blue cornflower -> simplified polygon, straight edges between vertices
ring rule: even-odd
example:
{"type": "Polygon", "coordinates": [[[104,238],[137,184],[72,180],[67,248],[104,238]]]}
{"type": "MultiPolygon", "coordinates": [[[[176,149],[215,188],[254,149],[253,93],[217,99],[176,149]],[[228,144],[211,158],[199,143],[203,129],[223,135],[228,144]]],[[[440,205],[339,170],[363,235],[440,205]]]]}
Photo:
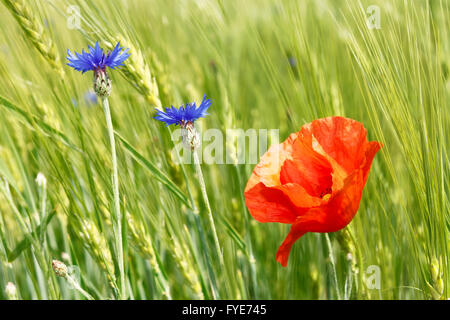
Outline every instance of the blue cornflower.
{"type": "Polygon", "coordinates": [[[297,65],[297,61],[295,57],[291,56],[288,58],[289,63],[291,67],[296,67],[297,65]]]}
{"type": "Polygon", "coordinates": [[[111,53],[109,51],[105,54],[97,41],[94,48],[88,46],[89,49],[86,53],[83,48],[81,55],[78,53],[72,54],[70,50],[67,50],[67,58],[69,62],[68,65],[78,71],[85,73],[86,71],[93,70],[95,73],[101,71],[105,71],[106,67],[114,68],[122,66],[124,61],[130,56],[129,49],[122,50],[122,48],[119,41],[111,53]]]}
{"type": "Polygon", "coordinates": [[[87,105],[94,105],[98,104],[98,99],[96,93],[92,92],[94,91],[88,90],[84,95],[84,101],[86,104],[87,105]]]}
{"type": "Polygon", "coordinates": [[[68,65],[78,71],[84,73],[90,70],[94,71],[94,81],[93,85],[95,93],[102,99],[107,97],[110,95],[112,87],[112,83],[106,71],[106,66],[113,69],[122,66],[124,61],[131,55],[128,52],[129,48],[122,51],[122,48],[119,41],[112,52],[108,52],[105,54],[99,45],[98,40],[93,49],[90,45],[87,53],[83,49],[81,54],[78,53],[72,54],[69,49],[67,58],[69,62],[68,65]]]}
{"type": "Polygon", "coordinates": [[[179,107],[178,109],[172,106],[169,108],[165,108],[165,111],[158,110],[156,115],[154,119],[164,122],[167,126],[172,124],[179,125],[184,128],[187,124],[191,124],[197,119],[208,115],[207,110],[211,104],[211,100],[206,98],[206,94],[205,94],[201,103],[197,108],[196,102],[188,103],[179,107]]]}

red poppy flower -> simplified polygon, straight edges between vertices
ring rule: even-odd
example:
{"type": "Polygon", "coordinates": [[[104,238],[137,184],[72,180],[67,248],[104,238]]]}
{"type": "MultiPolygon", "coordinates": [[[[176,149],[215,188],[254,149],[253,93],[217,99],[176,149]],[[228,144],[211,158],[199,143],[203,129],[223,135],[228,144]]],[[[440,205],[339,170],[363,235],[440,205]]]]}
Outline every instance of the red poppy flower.
{"type": "Polygon", "coordinates": [[[353,218],[357,211],[373,158],[382,145],[375,141],[369,142],[366,137],[367,132],[361,123],[351,119],[340,117],[329,117],[317,120],[303,126],[299,132],[291,134],[283,143],[270,147],[253,171],[245,189],[246,204],[252,216],[260,222],[278,222],[292,225],[289,233],[277,252],[276,260],[286,267],[291,248],[295,241],[308,232],[335,232],[347,226],[353,218]]]}

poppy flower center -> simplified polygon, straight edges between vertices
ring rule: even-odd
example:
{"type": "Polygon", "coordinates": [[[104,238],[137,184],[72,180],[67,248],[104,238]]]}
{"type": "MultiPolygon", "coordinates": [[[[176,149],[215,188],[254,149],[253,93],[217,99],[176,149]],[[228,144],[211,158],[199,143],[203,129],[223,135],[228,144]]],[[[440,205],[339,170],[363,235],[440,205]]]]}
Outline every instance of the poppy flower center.
{"type": "Polygon", "coordinates": [[[326,201],[330,199],[332,191],[331,187],[327,187],[326,189],[321,192],[319,196],[321,196],[319,197],[326,201]]]}

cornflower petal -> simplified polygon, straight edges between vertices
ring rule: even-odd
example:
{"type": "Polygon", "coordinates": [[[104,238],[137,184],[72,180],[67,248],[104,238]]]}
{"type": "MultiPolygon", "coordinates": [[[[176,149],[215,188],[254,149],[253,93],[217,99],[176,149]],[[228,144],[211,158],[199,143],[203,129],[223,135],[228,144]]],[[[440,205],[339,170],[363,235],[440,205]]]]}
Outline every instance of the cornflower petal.
{"type": "Polygon", "coordinates": [[[212,103],[210,99],[206,99],[206,93],[203,98],[202,102],[198,108],[195,102],[185,104],[179,107],[178,109],[172,106],[163,110],[156,109],[157,111],[156,115],[154,119],[164,122],[166,126],[174,124],[177,125],[182,125],[188,123],[192,123],[198,119],[206,116],[208,113],[206,112],[212,103]]]}
{"type": "Polygon", "coordinates": [[[96,72],[101,70],[105,71],[106,67],[114,69],[114,68],[122,66],[124,61],[130,56],[129,49],[122,50],[125,48],[120,47],[120,42],[118,42],[113,51],[105,55],[104,51],[100,46],[97,40],[94,47],[88,46],[88,51],[82,50],[81,54],[77,52],[72,53],[70,50],[67,50],[67,59],[69,63],[67,65],[83,73],[90,70],[96,72]]]}

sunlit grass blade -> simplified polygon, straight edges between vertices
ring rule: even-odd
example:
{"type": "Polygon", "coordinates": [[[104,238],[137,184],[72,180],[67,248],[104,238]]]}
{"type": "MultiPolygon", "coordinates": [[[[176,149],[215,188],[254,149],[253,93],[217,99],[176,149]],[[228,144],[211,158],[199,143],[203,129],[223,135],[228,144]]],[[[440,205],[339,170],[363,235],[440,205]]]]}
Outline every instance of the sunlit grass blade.
{"type": "Polygon", "coordinates": [[[122,137],[119,133],[115,132],[115,134],[119,139],[122,143],[126,151],[141,165],[145,168],[160,182],[165,186],[179,199],[186,205],[190,206],[189,202],[186,195],[182,192],[178,186],[168,178],[168,176],[148,160],[134,148],[131,145],[126,139],[122,137]]]}

